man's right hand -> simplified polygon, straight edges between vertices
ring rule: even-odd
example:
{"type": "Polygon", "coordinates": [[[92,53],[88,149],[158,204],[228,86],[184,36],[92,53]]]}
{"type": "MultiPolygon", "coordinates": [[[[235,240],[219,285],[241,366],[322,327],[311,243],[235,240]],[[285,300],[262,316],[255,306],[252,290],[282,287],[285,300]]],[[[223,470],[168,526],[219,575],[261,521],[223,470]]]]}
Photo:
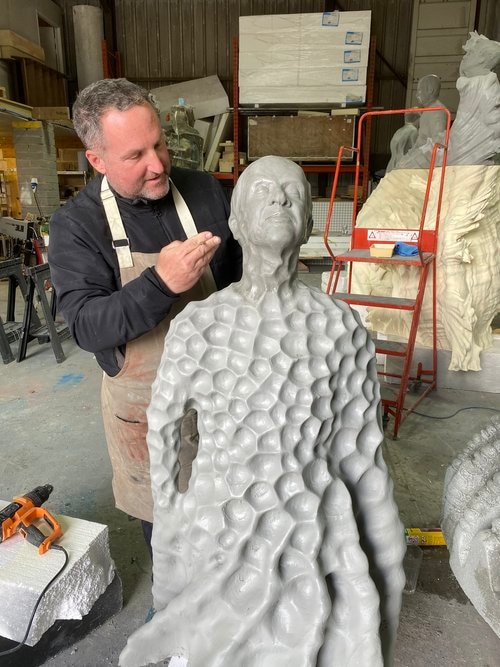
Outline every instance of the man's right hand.
{"type": "Polygon", "coordinates": [[[162,248],[155,269],[169,290],[177,294],[187,291],[197,283],[216,251],[222,240],[210,232],[202,232],[184,241],[175,241],[162,248]]]}

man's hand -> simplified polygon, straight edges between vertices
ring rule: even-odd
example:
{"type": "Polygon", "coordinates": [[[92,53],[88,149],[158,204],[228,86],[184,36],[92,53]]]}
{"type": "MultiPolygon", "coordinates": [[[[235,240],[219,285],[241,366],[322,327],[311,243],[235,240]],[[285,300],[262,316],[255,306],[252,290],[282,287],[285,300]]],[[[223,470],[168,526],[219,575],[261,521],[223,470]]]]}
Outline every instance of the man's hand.
{"type": "Polygon", "coordinates": [[[175,241],[162,248],[155,269],[170,291],[179,294],[188,290],[196,284],[214,255],[217,248],[221,244],[221,239],[210,232],[202,232],[184,241],[175,241]]]}

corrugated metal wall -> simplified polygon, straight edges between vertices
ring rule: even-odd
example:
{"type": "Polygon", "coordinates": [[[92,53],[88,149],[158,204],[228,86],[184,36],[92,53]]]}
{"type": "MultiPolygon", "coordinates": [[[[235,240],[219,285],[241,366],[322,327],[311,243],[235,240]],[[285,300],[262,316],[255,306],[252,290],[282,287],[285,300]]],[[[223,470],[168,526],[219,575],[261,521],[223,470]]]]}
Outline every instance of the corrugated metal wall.
{"type": "Polygon", "coordinates": [[[175,82],[217,74],[230,93],[232,73],[232,38],[238,36],[238,20],[240,15],[313,12],[323,11],[323,0],[143,0],[139,2],[132,0],[115,0],[116,16],[117,47],[121,54],[124,76],[147,87],[155,87],[175,82]]]}
{"type": "MultiPolygon", "coordinates": [[[[372,9],[372,33],[377,39],[376,85],[374,103],[385,108],[396,108],[404,106],[409,42],[411,26],[412,0],[344,0],[340,2],[324,2],[320,0],[140,0],[115,0],[117,48],[121,55],[124,76],[148,88],[214,74],[218,75],[231,98],[232,92],[232,38],[238,35],[238,19],[240,15],[251,15],[320,12],[337,8],[346,11],[372,9]]],[[[397,118],[373,129],[372,153],[386,153],[390,138],[397,127],[402,124],[397,118]]]]}

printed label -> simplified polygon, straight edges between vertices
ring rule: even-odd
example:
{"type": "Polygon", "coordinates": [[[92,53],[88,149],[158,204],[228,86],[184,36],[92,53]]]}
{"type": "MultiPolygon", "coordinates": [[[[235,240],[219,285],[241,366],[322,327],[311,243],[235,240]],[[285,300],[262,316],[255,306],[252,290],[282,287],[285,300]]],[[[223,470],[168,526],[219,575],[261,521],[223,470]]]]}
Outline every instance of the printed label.
{"type": "Polygon", "coordinates": [[[322,26],[331,26],[336,27],[339,25],[340,17],[340,13],[337,9],[337,11],[329,11],[323,13],[322,22],[322,26]]]}
{"type": "Polygon", "coordinates": [[[348,31],[347,33],[346,31],[345,44],[361,45],[363,42],[363,32],[359,31],[348,31]]]}
{"type": "Polygon", "coordinates": [[[348,50],[344,51],[344,63],[357,63],[361,62],[361,52],[360,48],[355,50],[348,50]]]}
{"type": "Polygon", "coordinates": [[[370,241],[390,241],[395,242],[399,241],[404,242],[418,242],[419,232],[414,230],[394,230],[372,229],[367,229],[367,239],[370,241]]]}

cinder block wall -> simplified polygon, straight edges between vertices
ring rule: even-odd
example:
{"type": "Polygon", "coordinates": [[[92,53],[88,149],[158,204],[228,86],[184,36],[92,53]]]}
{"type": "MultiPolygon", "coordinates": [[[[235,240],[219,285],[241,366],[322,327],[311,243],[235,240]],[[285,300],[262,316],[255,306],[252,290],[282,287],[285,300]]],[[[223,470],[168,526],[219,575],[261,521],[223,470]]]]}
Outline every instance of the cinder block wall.
{"type": "Polygon", "coordinates": [[[23,203],[21,198],[21,205],[23,217],[29,212],[38,217],[39,213],[31,188],[31,179],[35,177],[38,181],[37,197],[43,215],[48,217],[59,207],[60,202],[56,158],[56,151],[53,124],[42,121],[14,121],[13,126],[13,138],[16,156],[18,181],[20,196],[24,185],[29,184],[32,202],[30,205],[23,203]]]}

